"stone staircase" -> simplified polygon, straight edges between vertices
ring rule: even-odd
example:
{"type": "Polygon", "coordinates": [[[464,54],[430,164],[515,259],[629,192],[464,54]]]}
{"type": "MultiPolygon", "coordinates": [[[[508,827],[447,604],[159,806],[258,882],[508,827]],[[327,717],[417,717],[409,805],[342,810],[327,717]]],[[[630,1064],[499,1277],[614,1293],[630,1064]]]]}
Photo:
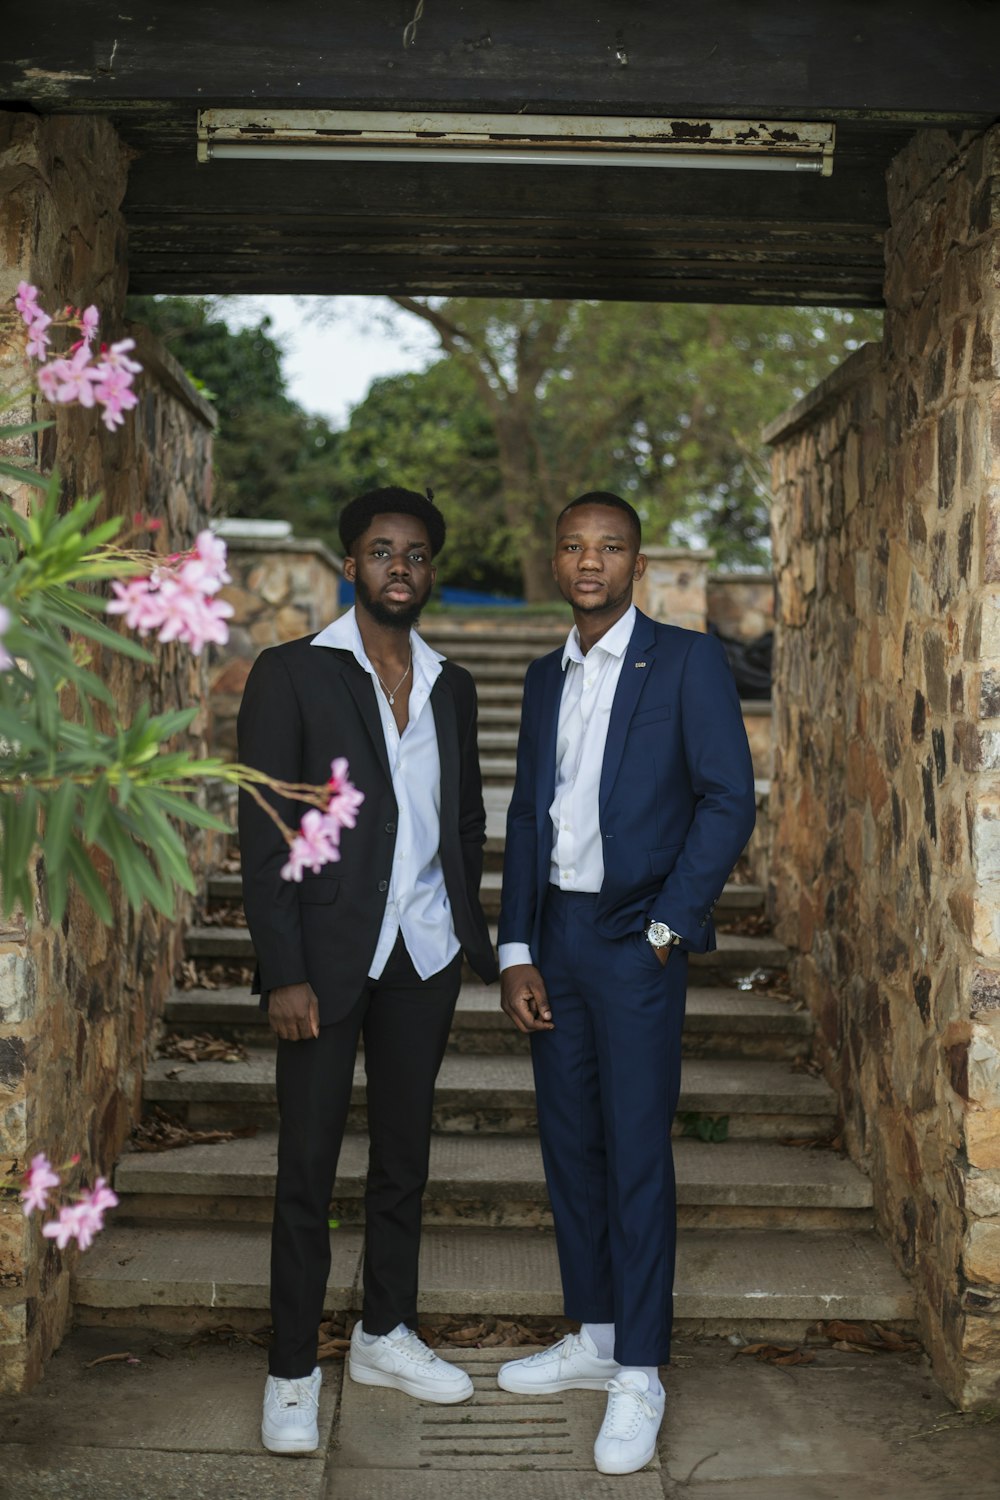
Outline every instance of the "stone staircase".
{"type": "MultiPolygon", "coordinates": [[[[717,953],[693,959],[685,1031],[685,1066],[675,1139],[680,1233],[676,1307],[680,1329],[799,1339],[811,1322],[835,1317],[907,1324],[914,1314],[911,1292],[873,1230],[871,1186],[860,1170],[825,1144],[836,1132],[836,1099],[808,1066],[812,1024],[804,1008],[734,982],[758,969],[780,970],[788,955],[773,938],[722,931],[717,953]]],[[[160,1327],[259,1326],[267,1321],[268,1243],[276,1154],[272,1036],[246,988],[176,991],[164,1018],[171,1033],[225,1036],[247,1047],[246,1060],[190,1063],[163,1056],[148,1066],[143,1099],[196,1129],[251,1129],[255,1133],[218,1143],[121,1157],[113,1181],[121,1200],[112,1224],[79,1263],[74,1287],[77,1320],[160,1327]]],[[[498,987],[485,987],[468,974],[438,1084],[421,1268],[422,1310],[425,1314],[559,1315],[559,1280],[535,1124],[534,1097],[527,1044],[498,1009],[498,987]]],[[[480,687],[481,744],[488,814],[483,902],[493,923],[498,915],[504,819],[511,784],[523,672],[531,659],[561,641],[566,626],[489,624],[477,631],[441,624],[426,631],[431,644],[470,667],[480,687]]],[[[363,1067],[359,1059],[354,1097],[331,1208],[333,1258],[327,1301],[330,1308],[358,1307],[365,1159],[363,1067]]],[[[205,925],[188,931],[187,956],[200,961],[247,962],[253,954],[245,928],[205,925]]],[[[722,925],[761,910],[763,893],[757,885],[731,884],[715,910],[722,925]]],[[[207,902],[232,906],[240,897],[239,875],[217,874],[208,882],[207,902]]]]}

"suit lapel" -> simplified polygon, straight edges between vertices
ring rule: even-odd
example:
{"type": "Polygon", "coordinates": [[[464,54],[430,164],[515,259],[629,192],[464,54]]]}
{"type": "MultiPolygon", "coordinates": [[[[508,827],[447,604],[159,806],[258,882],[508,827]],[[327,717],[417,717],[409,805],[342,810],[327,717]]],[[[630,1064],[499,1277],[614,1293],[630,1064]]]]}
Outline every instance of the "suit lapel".
{"type": "MultiPolygon", "coordinates": [[[[442,815],[448,805],[453,805],[456,810],[460,780],[459,743],[457,712],[453,693],[442,672],[433,684],[429,700],[434,719],[439,754],[442,815]]],[[[442,816],[442,829],[445,823],[442,816]]]]}
{"type": "Polygon", "coordinates": [[[556,769],[556,742],[563,681],[560,653],[553,656],[542,688],[538,730],[538,771],[535,779],[537,824],[541,828],[547,824],[554,793],[556,769]]]}
{"type": "Polygon", "coordinates": [[[599,812],[603,815],[621,763],[631,718],[646,680],[655,667],[655,634],[650,620],[640,613],[624,656],[612,706],[603,760],[599,799],[599,812]]]}
{"type": "Polygon", "coordinates": [[[344,676],[370,738],[378,763],[390,785],[392,780],[382,725],[369,674],[357,663],[352,653],[337,651],[344,668],[344,676]]]}

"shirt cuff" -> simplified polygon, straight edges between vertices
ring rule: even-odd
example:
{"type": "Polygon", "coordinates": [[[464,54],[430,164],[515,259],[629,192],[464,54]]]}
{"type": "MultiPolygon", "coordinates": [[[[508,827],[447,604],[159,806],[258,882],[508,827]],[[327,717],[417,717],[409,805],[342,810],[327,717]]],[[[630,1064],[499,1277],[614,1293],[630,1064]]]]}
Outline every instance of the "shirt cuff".
{"type": "Polygon", "coordinates": [[[516,942],[509,942],[498,946],[499,963],[501,971],[516,965],[533,965],[534,961],[528,944],[516,942]]]}

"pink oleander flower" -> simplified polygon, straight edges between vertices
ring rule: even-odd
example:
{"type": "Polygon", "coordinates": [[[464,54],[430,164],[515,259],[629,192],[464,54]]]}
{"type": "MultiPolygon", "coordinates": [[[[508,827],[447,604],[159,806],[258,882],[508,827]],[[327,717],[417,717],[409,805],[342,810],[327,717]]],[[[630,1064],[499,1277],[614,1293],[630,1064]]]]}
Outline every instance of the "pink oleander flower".
{"type": "Polygon", "coordinates": [[[14,666],[14,660],[3,644],[3,638],[10,625],[11,617],[10,612],[5,606],[0,606],[0,670],[5,670],[14,666]]]}
{"type": "Polygon", "coordinates": [[[37,301],[39,294],[38,288],[33,285],[22,280],[18,285],[18,289],[15,298],[15,306],[25,322],[29,326],[33,323],[38,312],[37,301]]]}
{"type": "Polygon", "coordinates": [[[54,1170],[44,1153],[38,1153],[32,1159],[30,1166],[23,1179],[24,1183],[20,1196],[24,1214],[28,1217],[34,1210],[43,1211],[47,1206],[49,1190],[59,1185],[61,1179],[54,1170]]]}
{"type": "Polygon", "coordinates": [[[92,363],[89,347],[83,343],[71,359],[58,360],[55,367],[60,382],[56,389],[55,400],[62,405],[77,401],[84,407],[93,407],[95,403],[95,385],[101,378],[92,363]]]}
{"type": "Polygon", "coordinates": [[[80,314],[79,325],[85,341],[89,344],[93,339],[96,333],[100,319],[99,311],[95,305],[90,305],[80,314]]]}
{"type": "Polygon", "coordinates": [[[206,528],[197,535],[194,551],[202,564],[218,581],[218,587],[231,582],[231,577],[226,569],[227,555],[227,543],[206,528]]]}
{"type": "Polygon", "coordinates": [[[47,350],[51,341],[47,330],[53,320],[40,309],[35,309],[35,315],[28,325],[28,339],[25,352],[28,357],[44,361],[47,357],[47,350]]]}
{"type": "Polygon", "coordinates": [[[327,863],[339,860],[340,855],[336,840],[340,830],[316,809],[312,807],[303,816],[299,829],[290,846],[288,861],[279,873],[283,879],[301,882],[305,869],[317,872],[327,863]]]}
{"type": "Polygon", "coordinates": [[[109,347],[101,346],[101,364],[108,369],[121,370],[132,375],[140,373],[143,367],[140,363],[128,357],[128,351],[135,348],[135,341],[130,338],[116,342],[109,347]]]}
{"type": "Polygon", "coordinates": [[[61,378],[58,367],[59,361],[42,364],[36,372],[36,382],[42,396],[48,401],[54,403],[56,400],[61,378]]]}
{"type": "Polygon", "coordinates": [[[124,615],[126,626],[143,634],[162,626],[165,616],[164,600],[159,590],[151,587],[151,580],[147,578],[134,578],[125,582],[113,581],[111,586],[117,597],[107,604],[107,613],[124,615]]]}
{"type": "Polygon", "coordinates": [[[323,817],[338,828],[352,828],[356,826],[358,810],[365,799],[365,794],[357,789],[349,779],[349,766],[346,758],[338,757],[331,763],[331,776],[327,786],[331,796],[323,817]]]}
{"type": "Polygon", "coordinates": [[[198,655],[207,642],[225,643],[228,639],[228,628],[225,622],[233,613],[233,606],[225,601],[209,598],[184,576],[163,575],[161,570],[159,590],[163,605],[163,621],[157,638],[162,644],[176,639],[190,646],[193,654],[198,655]]]}
{"type": "Polygon", "coordinates": [[[81,1203],[66,1204],[61,1207],[57,1218],[46,1223],[42,1227],[43,1238],[55,1239],[59,1250],[65,1250],[71,1239],[76,1239],[81,1249],[86,1249],[92,1241],[94,1232],[93,1217],[85,1204],[81,1203]]]}
{"type": "Polygon", "coordinates": [[[103,408],[102,419],[109,431],[124,424],[123,412],[134,408],[138,403],[138,399],[131,387],[132,375],[124,369],[102,366],[97,367],[96,374],[104,376],[96,385],[94,393],[97,401],[103,408]]]}

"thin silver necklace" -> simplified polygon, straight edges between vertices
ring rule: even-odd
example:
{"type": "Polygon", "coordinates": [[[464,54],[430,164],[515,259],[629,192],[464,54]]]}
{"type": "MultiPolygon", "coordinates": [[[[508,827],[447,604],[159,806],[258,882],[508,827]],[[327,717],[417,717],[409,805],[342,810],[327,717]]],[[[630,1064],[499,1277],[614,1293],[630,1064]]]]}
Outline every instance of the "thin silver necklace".
{"type": "Polygon", "coordinates": [[[407,667],[399,681],[391,690],[375,669],[376,675],[386,694],[390,706],[394,706],[395,695],[403,684],[411,671],[412,663],[412,649],[411,647],[409,661],[407,667]]]}

